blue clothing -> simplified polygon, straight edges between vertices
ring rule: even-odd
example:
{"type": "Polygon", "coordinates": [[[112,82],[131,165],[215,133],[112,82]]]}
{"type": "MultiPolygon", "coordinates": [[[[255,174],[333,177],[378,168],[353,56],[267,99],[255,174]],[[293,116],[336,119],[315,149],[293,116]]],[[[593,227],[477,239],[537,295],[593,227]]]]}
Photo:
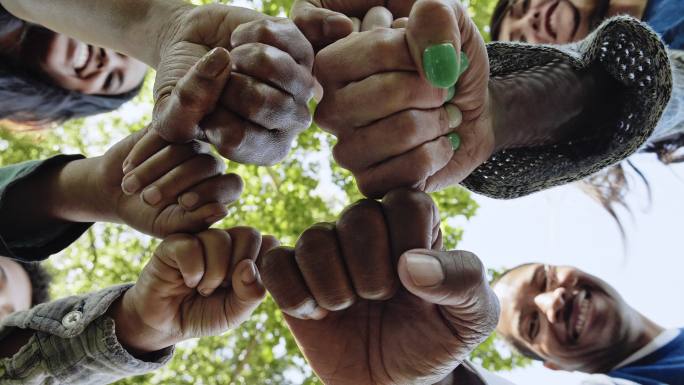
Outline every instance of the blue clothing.
{"type": "Polygon", "coordinates": [[[662,38],[669,48],[676,49],[684,49],[684,0],[649,0],[642,19],[645,22],[655,30],[662,38]]]}
{"type": "Polygon", "coordinates": [[[684,329],[682,329],[677,337],[666,345],[646,356],[630,364],[607,373],[609,377],[626,379],[644,385],[684,385],[684,329]]]}

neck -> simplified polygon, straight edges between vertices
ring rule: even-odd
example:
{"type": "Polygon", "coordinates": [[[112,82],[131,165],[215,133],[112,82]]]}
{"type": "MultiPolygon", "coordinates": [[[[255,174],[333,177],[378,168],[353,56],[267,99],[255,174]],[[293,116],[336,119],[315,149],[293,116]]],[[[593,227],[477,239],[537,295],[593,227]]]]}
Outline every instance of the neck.
{"type": "Polygon", "coordinates": [[[630,327],[631,331],[627,333],[623,342],[616,346],[615,350],[606,354],[609,359],[597,370],[585,371],[592,373],[605,373],[611,371],[618,365],[652,341],[666,329],[655,323],[640,313],[633,311],[633,318],[630,323],[630,327]]]}
{"type": "Polygon", "coordinates": [[[629,15],[642,20],[648,1],[646,0],[611,0],[610,6],[608,10],[607,17],[619,15],[629,15]]]}

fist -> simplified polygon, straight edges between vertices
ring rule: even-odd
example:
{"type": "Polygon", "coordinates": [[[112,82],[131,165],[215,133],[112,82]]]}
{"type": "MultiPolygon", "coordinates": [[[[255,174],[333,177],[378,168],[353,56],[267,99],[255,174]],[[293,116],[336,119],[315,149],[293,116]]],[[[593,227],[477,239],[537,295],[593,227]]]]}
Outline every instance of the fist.
{"type": "Polygon", "coordinates": [[[490,156],[494,148],[494,136],[489,115],[488,83],[489,71],[488,59],[484,43],[475,26],[459,2],[446,0],[419,0],[414,3],[407,19],[394,20],[393,24],[406,24],[406,29],[375,28],[369,31],[352,34],[329,45],[317,54],[314,72],[325,93],[314,118],[320,127],[338,138],[333,155],[338,164],[352,172],[362,193],[367,196],[377,198],[394,188],[411,187],[426,191],[435,191],[458,183],[490,156]]]}
{"type": "Polygon", "coordinates": [[[189,338],[218,335],[243,323],[266,295],[254,263],[258,257],[277,245],[277,241],[271,236],[262,237],[255,229],[244,227],[238,227],[227,230],[210,229],[194,235],[178,234],[170,236],[161,243],[134,286],[126,292],[121,303],[121,309],[116,314],[117,334],[127,348],[136,351],[155,351],[189,338]]]}
{"type": "Polygon", "coordinates": [[[318,224],[304,231],[294,249],[277,248],[266,254],[259,264],[264,284],[284,313],[289,326],[316,374],[327,384],[433,384],[445,377],[495,328],[498,317],[498,303],[487,283],[484,267],[476,256],[467,252],[441,250],[441,234],[437,208],[427,194],[409,190],[393,190],[380,202],[363,200],[346,209],[335,224],[318,224]]]}

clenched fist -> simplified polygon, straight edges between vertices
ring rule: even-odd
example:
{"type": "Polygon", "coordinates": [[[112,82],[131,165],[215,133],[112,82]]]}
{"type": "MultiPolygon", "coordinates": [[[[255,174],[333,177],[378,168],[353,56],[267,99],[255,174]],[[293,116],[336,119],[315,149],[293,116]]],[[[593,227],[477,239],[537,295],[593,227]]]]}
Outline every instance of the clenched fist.
{"type": "Polygon", "coordinates": [[[271,250],[258,263],[264,284],[282,310],[293,334],[316,374],[327,384],[343,385],[386,384],[433,384],[447,376],[496,326],[499,308],[497,300],[488,285],[483,265],[473,253],[458,251],[442,251],[438,211],[427,194],[411,190],[394,190],[381,201],[363,200],[347,208],[335,224],[316,224],[303,233],[294,249],[281,247],[271,250]]]}

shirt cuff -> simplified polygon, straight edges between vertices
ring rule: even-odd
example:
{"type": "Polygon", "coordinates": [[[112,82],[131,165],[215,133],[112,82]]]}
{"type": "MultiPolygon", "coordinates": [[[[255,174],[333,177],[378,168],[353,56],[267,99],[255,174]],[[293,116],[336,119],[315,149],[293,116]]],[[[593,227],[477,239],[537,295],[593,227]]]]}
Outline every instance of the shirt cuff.
{"type": "Polygon", "coordinates": [[[51,381],[58,383],[81,384],[99,384],[110,383],[122,378],[144,374],[157,369],[166,364],[173,357],[174,347],[169,347],[148,355],[145,360],[134,357],[121,345],[117,338],[114,320],[105,314],[113,302],[117,300],[131,285],[121,285],[79,297],[71,297],[38,306],[31,310],[10,315],[0,326],[0,339],[10,333],[13,328],[19,327],[36,331],[27,344],[20,349],[12,358],[0,361],[0,383],[15,381],[22,384],[43,383],[51,381]]]}
{"type": "MultiPolygon", "coordinates": [[[[0,233],[0,255],[27,262],[43,260],[53,254],[62,250],[77,239],[93,224],[91,223],[62,222],[64,223],[36,233],[23,234],[22,238],[10,239],[0,233]]],[[[4,208],[7,192],[14,186],[24,180],[31,177],[47,168],[85,158],[81,155],[57,155],[57,156],[44,160],[26,162],[0,168],[0,217],[4,215],[4,208]]]]}

